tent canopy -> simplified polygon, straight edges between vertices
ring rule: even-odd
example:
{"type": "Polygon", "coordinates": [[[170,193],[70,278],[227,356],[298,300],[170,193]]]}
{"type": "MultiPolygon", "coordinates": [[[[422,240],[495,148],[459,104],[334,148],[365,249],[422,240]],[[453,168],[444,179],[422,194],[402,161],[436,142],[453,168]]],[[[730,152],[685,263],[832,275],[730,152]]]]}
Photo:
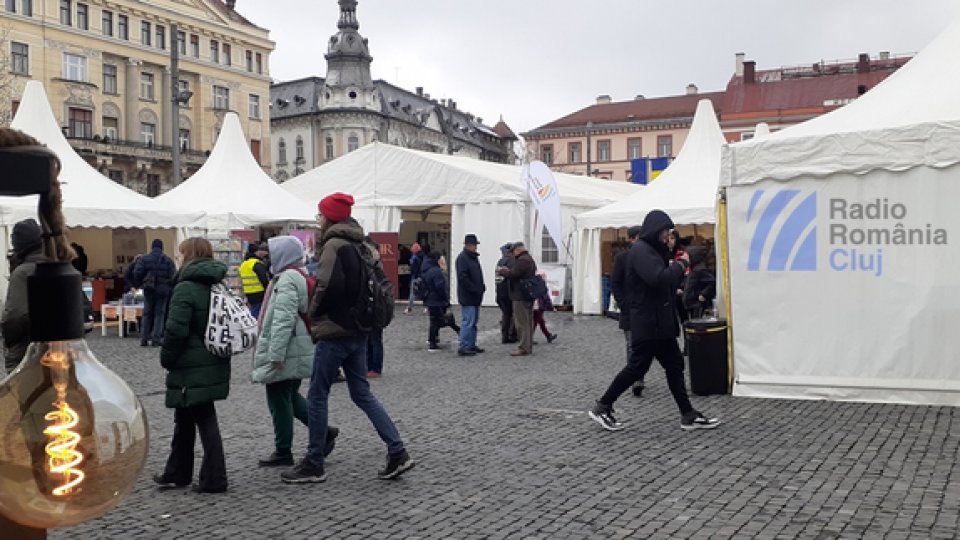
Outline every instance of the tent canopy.
{"type": "Polygon", "coordinates": [[[284,190],[260,168],[247,145],[237,114],[231,112],[225,116],[220,134],[210,156],[197,172],[181,184],[158,198],[164,204],[206,212],[205,227],[211,230],[223,230],[253,226],[266,223],[291,221],[314,222],[314,209],[284,190]]]}

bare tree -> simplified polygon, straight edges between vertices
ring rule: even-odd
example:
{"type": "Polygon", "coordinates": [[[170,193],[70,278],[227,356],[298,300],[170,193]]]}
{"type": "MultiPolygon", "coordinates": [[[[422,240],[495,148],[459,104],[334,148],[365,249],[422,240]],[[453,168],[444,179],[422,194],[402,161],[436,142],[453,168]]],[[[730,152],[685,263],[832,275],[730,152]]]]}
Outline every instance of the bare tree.
{"type": "Polygon", "coordinates": [[[10,42],[10,28],[6,26],[0,25],[0,127],[9,127],[13,117],[12,105],[16,92],[16,77],[11,73],[10,42]]]}

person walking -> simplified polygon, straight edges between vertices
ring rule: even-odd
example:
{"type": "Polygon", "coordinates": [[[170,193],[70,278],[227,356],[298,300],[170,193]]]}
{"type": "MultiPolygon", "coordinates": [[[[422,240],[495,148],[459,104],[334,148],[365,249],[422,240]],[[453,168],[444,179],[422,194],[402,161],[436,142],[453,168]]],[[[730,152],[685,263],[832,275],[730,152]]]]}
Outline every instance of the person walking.
{"type": "Polygon", "coordinates": [[[166,314],[176,271],[176,267],[172,259],[164,253],[162,239],[153,239],[151,246],[151,251],[139,258],[134,269],[134,281],[141,286],[144,298],[144,306],[140,342],[140,346],[160,346],[164,335],[166,314]]]}
{"type": "Polygon", "coordinates": [[[675,314],[676,290],[689,263],[686,253],[673,261],[667,239],[671,235],[674,224],[667,214],[659,210],[653,210],[645,217],[636,242],[630,249],[627,259],[626,289],[627,301],[630,311],[631,355],[628,363],[616,376],[588,414],[605,429],[612,431],[622,430],[624,426],[614,416],[613,404],[633,383],[646,374],[653,359],[657,359],[666,372],[667,383],[680,412],[682,430],[716,428],[721,422],[716,418],[708,417],[693,408],[686,391],[683,372],[684,363],[677,341],[679,326],[675,314]]]}
{"type": "Polygon", "coordinates": [[[447,312],[450,305],[449,296],[449,288],[446,275],[439,265],[439,261],[443,255],[438,251],[432,251],[425,258],[422,269],[422,275],[427,293],[424,303],[427,307],[429,315],[428,346],[428,351],[433,352],[441,350],[439,344],[439,330],[444,327],[450,327],[460,335],[461,329],[456,323],[454,316],[447,312]]]}
{"type": "Polygon", "coordinates": [[[421,279],[421,267],[423,259],[421,253],[422,249],[419,243],[414,242],[410,249],[412,254],[409,261],[410,277],[409,295],[408,304],[404,311],[405,314],[412,314],[415,300],[416,300],[415,289],[415,284],[416,280],[421,279]]]}
{"type": "Polygon", "coordinates": [[[263,242],[249,244],[247,257],[239,267],[239,273],[244,295],[250,307],[251,314],[258,318],[266,287],[270,281],[270,276],[267,264],[263,261],[268,256],[268,244],[263,242]]]}
{"type": "Polygon", "coordinates": [[[464,248],[455,261],[458,301],[461,306],[461,330],[459,336],[458,356],[471,356],[485,351],[476,345],[479,310],[486,289],[479,259],[478,247],[479,243],[475,234],[466,234],[464,242],[464,248]]]}
{"type": "MultiPolygon", "coordinates": [[[[549,344],[554,342],[558,337],[556,333],[551,333],[546,325],[545,312],[555,310],[550,294],[550,290],[534,300],[533,305],[533,335],[535,333],[538,326],[549,344]]],[[[536,274],[546,281],[546,276],[544,272],[539,272],[536,274]]]]}
{"type": "Polygon", "coordinates": [[[511,356],[523,356],[532,354],[533,350],[532,336],[533,324],[533,300],[528,298],[524,284],[525,281],[536,275],[537,267],[532,257],[527,251],[523,242],[517,242],[512,245],[512,252],[515,263],[512,267],[498,267],[498,273],[509,279],[509,296],[511,300],[514,318],[514,323],[519,339],[518,348],[511,352],[511,356]]]}
{"type": "MultiPolygon", "coordinates": [[[[614,261],[611,279],[611,291],[619,309],[619,319],[618,326],[623,332],[625,340],[625,354],[626,362],[630,362],[631,348],[630,311],[627,298],[627,272],[629,248],[638,240],[640,232],[640,226],[633,226],[628,229],[627,248],[617,254],[614,261]]],[[[641,397],[644,389],[644,374],[632,385],[632,392],[634,396],[641,397]]]]}
{"type": "Polygon", "coordinates": [[[310,303],[311,332],[316,344],[313,371],[308,395],[309,443],[305,457],[291,469],[280,474],[284,483],[312,483],[326,481],[323,451],[327,437],[329,392],[338,370],[342,365],[351,399],[366,415],[387,447],[386,467],[377,473],[380,479],[394,479],[414,467],[415,462],[409,455],[393,421],[371,391],[367,377],[366,354],[367,336],[361,331],[351,313],[363,294],[359,281],[365,271],[360,249],[374,249],[363,242],[365,236],[362,227],[350,216],[354,200],[349,194],[334,193],[319,201],[320,252],[316,280],[316,291],[310,303]]]}
{"type": "Polygon", "coordinates": [[[0,327],[2,331],[4,346],[4,363],[7,375],[11,373],[21,362],[31,341],[31,335],[27,293],[27,279],[34,272],[37,263],[50,261],[42,249],[42,229],[36,220],[29,218],[18,222],[14,225],[11,236],[12,252],[8,257],[9,267],[11,271],[7,291],[0,327]]]}
{"type": "MultiPolygon", "coordinates": [[[[258,321],[259,331],[254,357],[252,381],[265,384],[267,404],[273,421],[275,450],[267,457],[258,461],[261,467],[292,466],[294,462],[292,451],[294,417],[304,425],[308,425],[307,401],[299,392],[302,380],[310,377],[313,370],[314,348],[306,315],[309,305],[308,282],[304,267],[304,254],[302,242],[294,236],[277,236],[269,239],[272,279],[265,293],[261,316],[258,321]]],[[[331,453],[340,430],[329,426],[326,439],[325,457],[331,453]]]]}
{"type": "Polygon", "coordinates": [[[501,328],[501,342],[505,344],[517,342],[517,334],[513,319],[513,309],[509,294],[509,281],[498,272],[501,267],[508,268],[512,268],[514,264],[512,253],[513,243],[507,243],[500,247],[501,257],[497,263],[495,275],[495,281],[496,301],[501,313],[500,330],[501,328]]]}
{"type": "MultiPolygon", "coordinates": [[[[384,359],[383,333],[381,329],[377,329],[367,334],[367,351],[366,355],[367,363],[367,378],[378,378],[382,375],[384,359]]],[[[375,249],[372,252],[373,258],[379,265],[381,260],[380,245],[367,235],[364,240],[375,249]]]]}
{"type": "Polygon", "coordinates": [[[195,438],[198,431],[203,450],[198,483],[193,487],[194,491],[206,493],[221,493],[227,490],[228,484],[224,453],[214,402],[226,399],[229,393],[231,366],[230,359],[215,356],[204,346],[204,335],[209,316],[210,287],[224,278],[227,272],[226,264],[213,258],[213,250],[209,241],[199,236],[185,239],[178,248],[183,263],[176,276],[166,323],[166,333],[160,353],[160,365],[167,371],[165,405],[174,409],[174,430],[171,442],[171,450],[162,473],[154,475],[153,480],[161,489],[184,487],[190,484],[193,476],[195,438]]]}

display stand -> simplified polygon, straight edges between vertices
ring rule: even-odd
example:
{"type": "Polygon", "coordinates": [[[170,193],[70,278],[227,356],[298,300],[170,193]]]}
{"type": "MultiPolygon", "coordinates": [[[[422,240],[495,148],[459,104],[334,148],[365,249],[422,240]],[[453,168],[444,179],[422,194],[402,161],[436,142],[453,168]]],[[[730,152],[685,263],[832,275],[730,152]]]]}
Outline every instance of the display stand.
{"type": "Polygon", "coordinates": [[[213,247],[213,253],[214,259],[219,260],[227,265],[228,270],[223,282],[232,290],[237,294],[242,294],[242,285],[239,273],[239,267],[243,261],[244,249],[244,242],[240,238],[232,237],[223,237],[219,238],[208,238],[213,247]]]}

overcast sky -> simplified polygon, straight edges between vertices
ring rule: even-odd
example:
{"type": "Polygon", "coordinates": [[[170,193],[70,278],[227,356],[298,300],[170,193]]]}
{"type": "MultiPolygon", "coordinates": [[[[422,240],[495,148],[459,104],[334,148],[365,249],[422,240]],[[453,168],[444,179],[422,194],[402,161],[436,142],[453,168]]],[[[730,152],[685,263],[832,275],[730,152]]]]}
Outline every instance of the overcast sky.
{"type": "MultiPolygon", "coordinates": [[[[460,107],[493,125],[500,116],[519,134],[594,103],[597,95],[608,94],[617,102],[642,94],[649,98],[683,93],[688,82],[696,84],[702,92],[723,90],[733,72],[736,52],[745,52],[747,60],[756,60],[758,69],[854,59],[860,52],[902,54],[918,52],[960,15],[960,4],[954,0],[675,0],[660,2],[643,0],[360,0],[357,11],[361,34],[369,40],[373,78],[386,80],[412,91],[420,85],[435,98],[454,98],[460,107]]],[[[237,11],[259,26],[269,29],[277,48],[270,56],[271,76],[278,81],[326,74],[324,55],[329,37],[335,33],[340,8],[336,0],[237,0],[237,11]]]]}

